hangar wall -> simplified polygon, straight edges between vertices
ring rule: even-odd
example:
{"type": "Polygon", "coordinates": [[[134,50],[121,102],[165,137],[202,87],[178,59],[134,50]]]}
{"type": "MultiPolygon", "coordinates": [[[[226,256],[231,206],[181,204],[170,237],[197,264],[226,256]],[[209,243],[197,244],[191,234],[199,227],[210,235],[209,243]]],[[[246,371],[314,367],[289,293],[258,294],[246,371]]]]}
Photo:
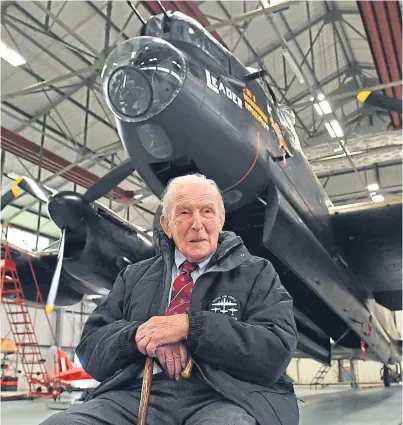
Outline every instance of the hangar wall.
{"type": "MultiPolygon", "coordinates": [[[[315,375],[322,366],[322,364],[312,359],[299,359],[293,358],[287,370],[287,374],[296,384],[303,385],[307,385],[311,384],[315,376],[315,375]]],[[[357,360],[354,367],[355,367],[357,382],[359,384],[382,384],[380,371],[382,367],[382,363],[368,360],[357,360]]],[[[338,360],[331,362],[331,367],[329,371],[322,382],[324,384],[330,384],[330,385],[339,383],[339,377],[338,360]]]]}
{"type": "MultiPolygon", "coordinates": [[[[96,306],[91,303],[80,303],[73,306],[60,310],[56,310],[49,315],[49,319],[56,340],[56,344],[67,353],[74,363],[74,351],[80,339],[82,329],[87,319],[89,314],[96,306]]],[[[35,334],[43,359],[45,359],[45,366],[46,370],[53,365],[53,353],[52,346],[54,346],[55,342],[43,309],[29,306],[28,311],[35,330],[35,334]]],[[[2,338],[7,338],[13,340],[13,336],[10,330],[8,319],[3,306],[0,306],[0,325],[2,338]]],[[[7,375],[14,374],[15,371],[22,370],[22,366],[18,358],[16,363],[13,355],[7,356],[12,365],[7,375]]],[[[23,391],[28,389],[28,385],[23,373],[17,373],[18,379],[18,390],[23,391]]],[[[84,383],[83,387],[87,386],[84,383]]]]}

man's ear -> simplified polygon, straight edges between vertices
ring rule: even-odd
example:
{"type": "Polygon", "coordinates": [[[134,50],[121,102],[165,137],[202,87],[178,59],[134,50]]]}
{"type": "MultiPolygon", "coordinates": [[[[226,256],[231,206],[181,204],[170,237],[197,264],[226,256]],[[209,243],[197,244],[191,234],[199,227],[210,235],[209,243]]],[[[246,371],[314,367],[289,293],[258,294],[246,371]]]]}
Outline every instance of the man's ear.
{"type": "Polygon", "coordinates": [[[168,221],[167,221],[163,215],[161,215],[160,218],[160,224],[166,235],[171,239],[172,239],[172,233],[170,229],[168,221]]]}

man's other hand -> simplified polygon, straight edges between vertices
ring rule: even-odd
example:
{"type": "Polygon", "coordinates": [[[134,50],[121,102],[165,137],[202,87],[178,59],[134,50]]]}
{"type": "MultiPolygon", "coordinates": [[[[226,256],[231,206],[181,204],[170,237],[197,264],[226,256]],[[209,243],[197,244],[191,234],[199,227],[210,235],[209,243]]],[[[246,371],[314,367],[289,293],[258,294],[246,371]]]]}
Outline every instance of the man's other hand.
{"type": "Polygon", "coordinates": [[[138,350],[143,354],[152,357],[156,357],[156,350],[159,346],[177,343],[187,338],[189,323],[187,314],[177,314],[179,315],[165,316],[154,316],[138,328],[135,339],[138,350]]]}
{"type": "Polygon", "coordinates": [[[176,379],[178,382],[182,371],[186,367],[188,358],[188,352],[186,348],[183,343],[175,343],[161,346],[156,349],[156,355],[162,367],[168,374],[171,379],[176,379]]]}

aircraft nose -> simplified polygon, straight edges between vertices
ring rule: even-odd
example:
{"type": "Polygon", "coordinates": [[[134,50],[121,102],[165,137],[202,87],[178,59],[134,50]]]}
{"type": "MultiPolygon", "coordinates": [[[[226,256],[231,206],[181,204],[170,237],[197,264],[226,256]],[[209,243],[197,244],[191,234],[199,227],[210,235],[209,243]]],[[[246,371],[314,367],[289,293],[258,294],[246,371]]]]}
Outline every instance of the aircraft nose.
{"type": "Polygon", "coordinates": [[[175,99],[183,84],[186,74],[186,64],[183,54],[173,45],[162,39],[142,36],[127,40],[116,47],[109,56],[102,71],[102,85],[105,98],[109,107],[116,117],[125,122],[139,122],[147,120],[161,112],[175,99]]]}

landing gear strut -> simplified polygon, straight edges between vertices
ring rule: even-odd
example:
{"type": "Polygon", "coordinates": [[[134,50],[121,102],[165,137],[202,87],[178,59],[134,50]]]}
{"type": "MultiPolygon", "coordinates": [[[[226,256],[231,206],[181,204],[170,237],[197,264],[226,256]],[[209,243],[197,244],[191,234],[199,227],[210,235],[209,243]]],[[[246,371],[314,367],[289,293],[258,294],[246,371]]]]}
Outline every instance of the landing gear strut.
{"type": "Polygon", "coordinates": [[[387,365],[384,365],[383,368],[382,377],[384,384],[385,387],[390,387],[390,370],[387,365]]]}

